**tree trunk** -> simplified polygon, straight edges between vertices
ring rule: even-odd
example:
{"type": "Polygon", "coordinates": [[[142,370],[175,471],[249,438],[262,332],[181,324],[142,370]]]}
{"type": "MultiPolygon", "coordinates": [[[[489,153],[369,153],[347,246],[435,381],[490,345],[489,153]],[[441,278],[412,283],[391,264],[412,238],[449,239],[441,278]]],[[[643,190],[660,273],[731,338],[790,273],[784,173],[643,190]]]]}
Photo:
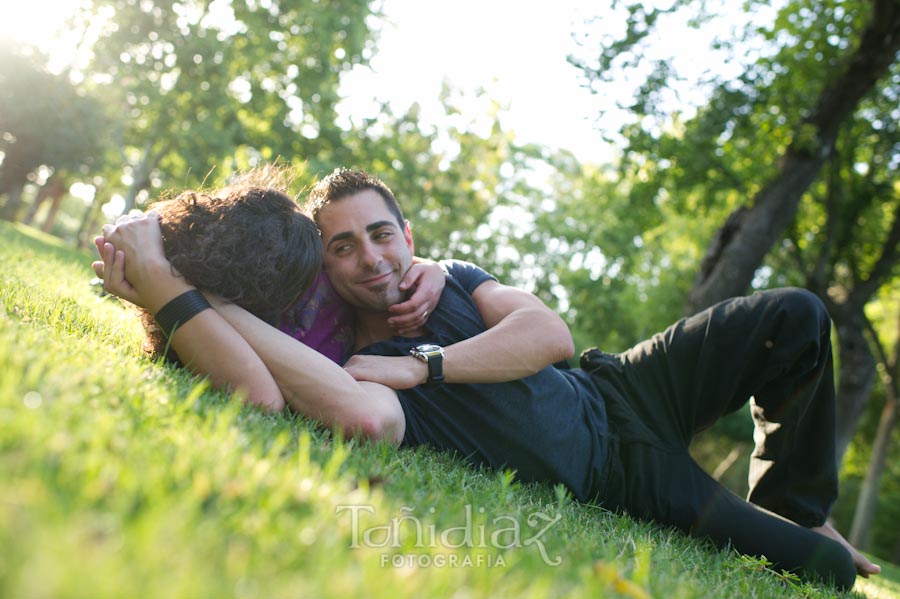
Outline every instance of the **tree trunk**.
{"type": "Polygon", "coordinates": [[[785,229],[794,218],[801,196],[818,175],[827,156],[823,154],[814,156],[801,154],[789,149],[784,159],[782,170],[778,177],[757,194],[752,208],[740,207],[728,217],[725,223],[714,236],[688,298],[687,313],[695,313],[721,300],[745,294],[749,287],[755,272],[772,246],[782,237],[785,229]]]}
{"type": "Polygon", "coordinates": [[[687,313],[694,313],[721,300],[746,293],[755,272],[770,249],[783,235],[785,229],[795,216],[802,195],[818,176],[824,162],[833,151],[838,129],[852,114],[863,97],[871,91],[879,78],[886,74],[900,49],[900,3],[895,0],[873,0],[872,14],[861,38],[859,47],[850,58],[844,71],[822,90],[811,113],[796,130],[794,140],[785,152],[778,174],[762,188],[750,203],[750,207],[742,206],[731,214],[712,240],[688,298],[687,313]]]}
{"type": "Polygon", "coordinates": [[[27,159],[19,152],[26,148],[21,148],[17,145],[8,149],[0,170],[0,195],[6,194],[6,201],[0,212],[0,218],[13,222],[17,220],[23,204],[22,198],[24,186],[27,182],[27,177],[30,170],[27,165],[27,159]]]}
{"type": "Polygon", "coordinates": [[[877,505],[877,495],[881,479],[885,469],[887,454],[889,448],[891,435],[898,422],[898,402],[896,396],[889,392],[889,396],[882,411],[873,447],[869,466],[860,493],[855,510],[849,541],[859,549],[866,550],[869,544],[871,526],[877,505]]]}
{"type": "MultiPolygon", "coordinates": [[[[862,550],[869,546],[871,527],[877,507],[877,494],[885,468],[887,455],[893,431],[897,424],[900,405],[900,388],[897,377],[900,373],[900,335],[898,335],[891,358],[889,358],[874,327],[867,320],[868,330],[879,359],[885,370],[884,380],[886,393],[886,401],[881,414],[869,464],[856,506],[849,541],[862,550]]],[[[900,319],[898,319],[898,328],[900,328],[900,319]]]]}
{"type": "Polygon", "coordinates": [[[54,224],[63,200],[66,193],[62,192],[52,197],[52,202],[43,224],[41,228],[43,232],[49,233],[51,230],[54,224]]]}
{"type": "Polygon", "coordinates": [[[59,204],[66,191],[66,184],[65,177],[58,171],[52,174],[45,183],[38,191],[27,213],[22,222],[31,226],[40,208],[48,199],[53,200],[53,203],[42,227],[45,232],[50,228],[47,224],[49,222],[52,227],[52,222],[55,217],[55,211],[59,209],[59,204]]]}
{"type": "Polygon", "coordinates": [[[836,446],[838,463],[840,463],[856,429],[857,423],[867,403],[874,385],[876,372],[876,362],[864,333],[864,317],[860,310],[844,309],[832,310],[832,316],[836,330],[838,342],[837,353],[839,361],[836,409],[836,446]]]}
{"type": "Polygon", "coordinates": [[[102,189],[98,188],[90,205],[86,207],[76,236],[76,244],[79,249],[87,248],[92,250],[93,246],[93,239],[100,233],[102,214],[102,207],[108,200],[108,198],[102,189]]]}
{"type": "Polygon", "coordinates": [[[6,202],[0,212],[0,218],[7,221],[16,222],[23,203],[22,198],[24,187],[24,182],[17,184],[11,184],[6,187],[6,202]]]}
{"type": "Polygon", "coordinates": [[[159,158],[159,154],[154,154],[152,150],[155,140],[150,139],[145,144],[140,162],[132,168],[132,182],[125,196],[125,205],[123,213],[124,215],[136,207],[136,198],[140,191],[149,187],[150,181],[150,174],[156,163],[159,158]]]}
{"type": "Polygon", "coordinates": [[[13,222],[17,220],[23,204],[22,200],[23,190],[28,180],[28,174],[40,165],[36,158],[36,148],[39,144],[32,139],[23,136],[14,143],[5,147],[5,156],[0,168],[0,196],[7,195],[6,202],[0,210],[0,218],[13,222]]]}

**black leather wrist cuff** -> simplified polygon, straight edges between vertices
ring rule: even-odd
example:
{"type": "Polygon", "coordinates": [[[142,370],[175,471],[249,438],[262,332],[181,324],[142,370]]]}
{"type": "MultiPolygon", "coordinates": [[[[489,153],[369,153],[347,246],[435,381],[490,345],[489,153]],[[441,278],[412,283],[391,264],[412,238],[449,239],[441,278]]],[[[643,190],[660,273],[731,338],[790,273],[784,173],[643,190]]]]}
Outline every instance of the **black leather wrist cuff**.
{"type": "Polygon", "coordinates": [[[182,325],[201,312],[212,307],[200,291],[195,289],[186,292],[171,300],[158,311],[154,318],[166,337],[170,337],[178,327],[182,325]]]}

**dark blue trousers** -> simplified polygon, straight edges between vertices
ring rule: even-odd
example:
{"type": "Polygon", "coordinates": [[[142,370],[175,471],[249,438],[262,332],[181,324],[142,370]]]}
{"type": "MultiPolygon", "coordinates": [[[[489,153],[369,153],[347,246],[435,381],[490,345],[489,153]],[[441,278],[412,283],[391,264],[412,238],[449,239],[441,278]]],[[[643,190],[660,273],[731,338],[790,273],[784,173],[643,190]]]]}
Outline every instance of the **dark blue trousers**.
{"type": "Polygon", "coordinates": [[[593,374],[606,400],[615,457],[608,492],[601,500],[608,507],[676,527],[693,536],[708,538],[721,547],[731,546],[745,554],[766,557],[776,569],[830,581],[842,588],[852,587],[857,573],[850,554],[839,544],[807,529],[824,523],[837,496],[837,470],[835,444],[835,401],[829,316],[818,297],[800,289],[778,289],[726,301],[679,322],[626,352],[614,355],[588,349],[582,356],[582,367],[593,374]],[[722,417],[751,401],[755,447],[751,458],[750,491],[746,501],[727,490],[700,468],[687,452],[693,436],[722,417]]]}

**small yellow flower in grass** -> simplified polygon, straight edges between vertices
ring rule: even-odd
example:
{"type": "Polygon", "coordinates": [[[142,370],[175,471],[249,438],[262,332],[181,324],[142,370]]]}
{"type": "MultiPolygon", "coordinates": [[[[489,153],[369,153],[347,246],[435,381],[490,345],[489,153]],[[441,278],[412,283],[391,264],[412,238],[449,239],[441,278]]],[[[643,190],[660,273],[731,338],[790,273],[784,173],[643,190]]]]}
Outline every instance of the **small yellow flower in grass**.
{"type": "Polygon", "coordinates": [[[596,561],[594,565],[594,572],[605,586],[610,587],[617,593],[624,595],[633,599],[652,599],[651,595],[643,588],[634,582],[622,577],[617,568],[611,564],[601,561],[596,561]]]}
{"type": "Polygon", "coordinates": [[[223,496],[227,499],[233,499],[242,496],[245,490],[245,486],[243,482],[237,479],[233,478],[227,481],[223,487],[223,496]]]}

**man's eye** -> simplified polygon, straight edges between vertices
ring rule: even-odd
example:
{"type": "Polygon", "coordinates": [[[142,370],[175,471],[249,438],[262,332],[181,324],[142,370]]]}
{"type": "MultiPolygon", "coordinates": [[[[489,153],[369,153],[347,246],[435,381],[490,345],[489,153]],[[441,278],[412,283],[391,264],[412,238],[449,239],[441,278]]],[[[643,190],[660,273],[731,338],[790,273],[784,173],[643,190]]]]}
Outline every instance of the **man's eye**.
{"type": "Polygon", "coordinates": [[[337,246],[334,251],[338,254],[345,254],[349,252],[351,250],[352,246],[351,244],[343,244],[338,246],[337,246]]]}
{"type": "Polygon", "coordinates": [[[377,233],[372,237],[376,240],[380,240],[385,239],[392,237],[392,232],[388,231],[384,231],[382,232],[377,233]]]}

